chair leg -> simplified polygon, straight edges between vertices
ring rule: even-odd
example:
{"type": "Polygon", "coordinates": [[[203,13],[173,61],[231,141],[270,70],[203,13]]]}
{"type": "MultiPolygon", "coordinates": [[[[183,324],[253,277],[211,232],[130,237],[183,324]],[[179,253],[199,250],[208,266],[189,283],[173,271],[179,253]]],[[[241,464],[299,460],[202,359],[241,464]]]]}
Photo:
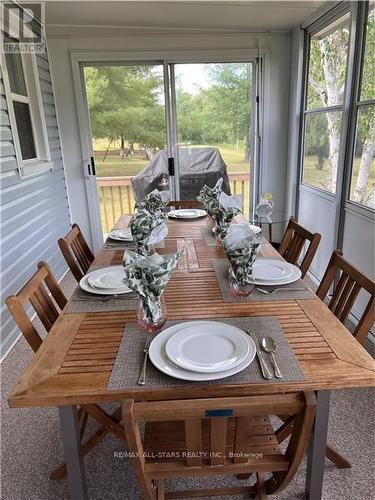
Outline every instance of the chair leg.
{"type": "Polygon", "coordinates": [[[256,486],[257,498],[259,500],[267,500],[267,495],[265,489],[265,474],[260,472],[256,474],[257,478],[256,486]]]}
{"type": "Polygon", "coordinates": [[[162,479],[158,479],[157,482],[157,500],[165,500],[165,495],[164,480],[162,479]]]}
{"type": "Polygon", "coordinates": [[[276,430],[275,435],[279,444],[280,444],[291,435],[293,427],[295,417],[293,415],[286,418],[283,417],[282,420],[285,422],[276,430]]]}
{"type": "MultiPolygon", "coordinates": [[[[106,426],[102,425],[82,446],[82,452],[84,456],[88,454],[105,436],[111,432],[111,429],[106,421],[106,426]]],[[[55,480],[61,479],[66,476],[66,467],[64,463],[52,471],[50,475],[50,479],[55,480]]],[[[121,407],[119,407],[108,417],[110,420],[119,424],[121,421],[121,407]]],[[[85,424],[80,428],[81,440],[83,437],[84,428],[86,424],[88,413],[82,410],[79,416],[81,422],[85,424]],[[83,416],[86,415],[86,418],[83,416]]]]}
{"type": "MultiPolygon", "coordinates": [[[[275,433],[277,440],[279,444],[283,442],[291,434],[294,421],[294,416],[288,416],[290,417],[283,416],[279,416],[284,422],[281,426],[275,433]]],[[[351,463],[344,457],[328,444],[327,443],[326,450],[326,457],[332,462],[339,468],[351,468],[351,463]]]]}
{"type": "Polygon", "coordinates": [[[329,445],[327,443],[326,452],[326,457],[332,462],[339,468],[351,468],[351,463],[340,454],[333,448],[329,445]]]}

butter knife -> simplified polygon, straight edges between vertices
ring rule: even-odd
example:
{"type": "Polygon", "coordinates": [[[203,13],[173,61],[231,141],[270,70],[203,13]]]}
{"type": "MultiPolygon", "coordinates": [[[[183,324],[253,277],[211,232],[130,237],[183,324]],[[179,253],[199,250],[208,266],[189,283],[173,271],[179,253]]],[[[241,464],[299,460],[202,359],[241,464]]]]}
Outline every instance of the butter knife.
{"type": "Polygon", "coordinates": [[[263,377],[268,380],[272,379],[272,374],[270,370],[263,357],[262,351],[257,337],[254,333],[249,330],[246,330],[246,333],[252,338],[254,342],[256,347],[256,351],[259,362],[263,377]]]}

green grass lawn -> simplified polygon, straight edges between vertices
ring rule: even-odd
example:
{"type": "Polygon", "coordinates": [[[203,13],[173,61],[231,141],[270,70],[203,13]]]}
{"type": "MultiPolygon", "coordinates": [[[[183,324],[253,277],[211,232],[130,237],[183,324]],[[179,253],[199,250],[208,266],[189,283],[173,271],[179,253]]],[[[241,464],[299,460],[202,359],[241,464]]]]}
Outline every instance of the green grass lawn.
{"type": "MultiPolygon", "coordinates": [[[[319,188],[323,190],[327,180],[328,174],[328,161],[324,161],[322,171],[315,168],[317,161],[317,157],[313,156],[309,157],[305,157],[304,166],[303,181],[308,184],[319,188]]],[[[351,184],[351,194],[353,194],[357,181],[360,163],[360,158],[355,158],[353,168],[353,176],[351,184]]],[[[365,196],[365,201],[369,193],[372,188],[372,185],[375,181],[375,161],[374,159],[371,165],[370,174],[365,196]]]]}
{"type": "MultiPolygon", "coordinates": [[[[113,150],[109,151],[106,159],[103,163],[104,150],[104,146],[102,150],[95,150],[97,176],[102,177],[134,176],[150,162],[146,159],[141,157],[139,149],[133,158],[123,159],[119,158],[118,151],[113,150]]],[[[129,187],[125,186],[122,189],[115,187],[111,190],[107,187],[101,188],[99,193],[103,226],[103,231],[108,232],[111,228],[122,211],[127,212],[131,212],[134,205],[134,199],[131,193],[130,203],[129,202],[126,190],[129,187]]],[[[249,164],[243,162],[244,154],[244,148],[237,150],[235,146],[227,145],[220,145],[218,147],[225,162],[228,168],[228,173],[245,173],[249,172],[249,164]]],[[[304,182],[323,189],[328,173],[328,163],[324,161],[323,170],[318,170],[314,167],[317,163],[317,157],[305,157],[304,174],[304,182]]],[[[354,173],[351,190],[353,193],[358,175],[360,159],[355,159],[354,164],[354,173]]],[[[375,180],[375,160],[371,168],[370,178],[368,184],[365,200],[375,180]]],[[[249,183],[245,182],[243,197],[245,201],[244,212],[248,212],[249,183]]]]}
{"type": "MultiPolygon", "coordinates": [[[[118,151],[110,150],[104,162],[104,150],[96,150],[95,153],[97,175],[101,177],[134,176],[146,166],[149,162],[146,158],[141,158],[140,152],[136,150],[136,154],[133,158],[121,159],[118,153],[118,151]]],[[[228,167],[228,172],[245,173],[249,171],[249,165],[243,161],[244,155],[244,149],[242,148],[238,150],[234,147],[229,145],[223,145],[218,147],[224,160],[228,167]]]]}

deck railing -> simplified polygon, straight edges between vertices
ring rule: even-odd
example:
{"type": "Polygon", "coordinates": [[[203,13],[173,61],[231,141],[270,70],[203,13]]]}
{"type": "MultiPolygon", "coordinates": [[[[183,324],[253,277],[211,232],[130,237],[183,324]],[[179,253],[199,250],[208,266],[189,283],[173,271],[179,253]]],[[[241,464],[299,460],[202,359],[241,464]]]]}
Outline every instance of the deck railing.
{"type": "MultiPolygon", "coordinates": [[[[133,213],[134,209],[135,201],[131,184],[131,176],[121,177],[97,177],[97,183],[99,196],[102,226],[105,233],[109,232],[113,227],[120,214],[125,213],[133,213]]],[[[247,214],[249,207],[249,175],[245,173],[229,173],[230,186],[232,194],[238,194],[242,195],[243,203],[243,212],[247,214]]]]}

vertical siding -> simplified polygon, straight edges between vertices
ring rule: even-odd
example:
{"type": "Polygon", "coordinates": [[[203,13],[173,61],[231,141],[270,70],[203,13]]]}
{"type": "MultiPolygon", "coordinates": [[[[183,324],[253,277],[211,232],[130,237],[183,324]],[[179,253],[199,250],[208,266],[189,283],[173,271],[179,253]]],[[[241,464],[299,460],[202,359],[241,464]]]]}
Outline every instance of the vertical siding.
{"type": "Polygon", "coordinates": [[[1,328],[0,347],[1,357],[7,352],[19,333],[18,329],[10,316],[4,303],[7,296],[17,291],[36,269],[36,264],[41,260],[47,261],[59,279],[67,268],[57,245],[57,239],[69,230],[70,220],[66,187],[58,128],[57,123],[51,79],[47,54],[37,55],[38,71],[53,167],[50,171],[25,179],[21,179],[18,172],[12,133],[10,125],[1,72],[0,75],[0,204],[1,264],[0,275],[1,285],[0,300],[1,328]]]}

